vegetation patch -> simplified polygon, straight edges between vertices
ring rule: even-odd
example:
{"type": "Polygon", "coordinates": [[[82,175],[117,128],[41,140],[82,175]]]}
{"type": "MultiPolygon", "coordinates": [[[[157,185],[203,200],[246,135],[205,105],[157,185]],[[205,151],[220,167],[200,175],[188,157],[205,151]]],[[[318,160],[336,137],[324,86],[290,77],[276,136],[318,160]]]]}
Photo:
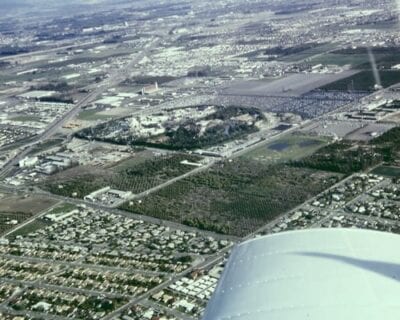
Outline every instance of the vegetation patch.
{"type": "Polygon", "coordinates": [[[389,164],[395,164],[399,160],[400,146],[400,127],[396,127],[367,143],[362,144],[348,141],[343,141],[337,142],[320,149],[312,155],[303,159],[293,162],[292,164],[299,167],[304,167],[346,174],[351,174],[355,172],[363,171],[382,162],[389,164]]]}
{"type": "Polygon", "coordinates": [[[251,151],[242,156],[242,158],[260,161],[266,163],[285,162],[302,158],[310,155],[320,148],[324,146],[328,143],[328,140],[320,137],[303,136],[296,134],[291,134],[262,146],[251,151]]]}
{"type": "Polygon", "coordinates": [[[242,138],[251,133],[258,131],[258,124],[266,119],[259,109],[232,106],[228,107],[218,106],[205,106],[189,107],[170,110],[165,110],[150,116],[146,115],[122,118],[114,120],[81,130],[76,136],[83,139],[96,140],[118,144],[138,146],[145,146],[162,148],[174,150],[188,150],[208,147],[220,144],[229,141],[242,138]]]}
{"type": "Polygon", "coordinates": [[[389,177],[400,178],[400,167],[388,166],[379,166],[379,167],[373,170],[372,173],[379,175],[385,176],[389,177]]]}
{"type": "Polygon", "coordinates": [[[25,236],[31,233],[33,233],[50,225],[50,222],[46,221],[42,219],[38,218],[26,225],[12,232],[8,237],[9,238],[13,239],[17,237],[18,236],[25,236]]]}
{"type": "Polygon", "coordinates": [[[195,227],[216,232],[241,236],[247,235],[286,211],[291,209],[324,190],[339,180],[341,175],[304,168],[297,168],[281,164],[268,166],[256,161],[239,159],[232,162],[227,161],[219,164],[207,171],[184,179],[164,188],[159,191],[139,200],[126,203],[121,208],[125,210],[185,224],[195,227]]]}
{"type": "Polygon", "coordinates": [[[197,162],[203,158],[184,154],[174,154],[161,156],[142,161],[129,161],[126,163],[122,163],[112,168],[102,169],[91,167],[77,167],[59,173],[51,177],[40,186],[53,193],[68,197],[76,197],[81,198],[99,189],[109,186],[115,189],[136,193],[140,193],[190,171],[195,167],[186,164],[182,164],[181,161],[197,162]]]}
{"type": "MultiPolygon", "coordinates": [[[[326,90],[339,90],[344,91],[344,90],[367,91],[373,91],[376,83],[374,77],[372,70],[364,70],[352,76],[334,82],[324,86],[319,89],[326,90]]],[[[382,86],[385,88],[400,82],[400,71],[388,70],[379,72],[381,80],[382,86]]]]}

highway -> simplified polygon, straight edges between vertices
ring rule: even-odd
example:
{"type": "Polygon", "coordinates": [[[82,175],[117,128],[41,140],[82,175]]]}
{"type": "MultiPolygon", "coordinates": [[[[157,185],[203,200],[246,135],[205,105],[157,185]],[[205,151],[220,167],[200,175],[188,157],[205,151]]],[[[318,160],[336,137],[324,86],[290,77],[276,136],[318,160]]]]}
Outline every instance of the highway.
{"type": "Polygon", "coordinates": [[[5,164],[0,172],[0,179],[5,178],[17,163],[29,154],[37,144],[45,141],[50,138],[66,123],[75,117],[81,110],[81,108],[92,102],[101,94],[127,78],[133,66],[139,62],[154,48],[162,41],[163,37],[160,37],[150,43],[126,65],[117,70],[101,83],[98,88],[87,95],[76,103],[74,107],[60,118],[54,122],[40,135],[32,142],[22,148],[22,149],[15,157],[5,164]]]}

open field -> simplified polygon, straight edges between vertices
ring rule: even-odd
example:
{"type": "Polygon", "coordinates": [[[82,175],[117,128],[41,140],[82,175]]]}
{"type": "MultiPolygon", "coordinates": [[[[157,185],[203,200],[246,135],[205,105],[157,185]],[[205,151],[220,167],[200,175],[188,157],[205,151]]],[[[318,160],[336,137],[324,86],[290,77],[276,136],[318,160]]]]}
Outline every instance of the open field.
{"type": "Polygon", "coordinates": [[[368,169],[383,162],[387,164],[394,164],[399,157],[400,153],[400,127],[396,127],[375,138],[365,143],[350,141],[341,141],[331,144],[320,149],[310,156],[293,162],[294,165],[302,167],[341,173],[346,174],[350,174],[368,169]]]}
{"type": "Polygon", "coordinates": [[[10,119],[14,121],[26,122],[35,121],[39,121],[41,118],[37,116],[31,115],[21,115],[13,117],[10,119]]]}
{"type": "Polygon", "coordinates": [[[380,166],[372,171],[372,173],[385,176],[391,177],[400,178],[400,169],[399,167],[389,166],[380,166]]]}
{"type": "MultiPolygon", "coordinates": [[[[14,238],[18,236],[24,236],[30,233],[32,233],[47,226],[51,224],[51,222],[40,217],[39,217],[34,220],[20,228],[19,228],[8,235],[8,238],[14,238]]],[[[72,210],[76,209],[76,206],[72,204],[68,203],[62,203],[47,211],[46,214],[57,214],[69,212],[72,210]]]]}
{"type": "Polygon", "coordinates": [[[28,197],[16,196],[6,196],[0,200],[0,235],[28,219],[32,216],[45,210],[49,208],[54,205],[56,201],[45,197],[33,196],[28,197]]]}
{"type": "Polygon", "coordinates": [[[28,224],[14,231],[6,237],[13,239],[18,236],[25,236],[36,231],[41,229],[49,225],[50,223],[43,220],[44,219],[39,218],[34,220],[28,224]]]}
{"type": "Polygon", "coordinates": [[[278,61],[292,62],[296,62],[307,59],[311,58],[316,55],[319,55],[323,53],[331,50],[335,48],[335,44],[329,43],[325,44],[319,45],[318,46],[293,54],[278,58],[278,61]]]}
{"type": "Polygon", "coordinates": [[[277,60],[285,62],[297,62],[308,59],[316,55],[322,54],[335,48],[336,45],[331,43],[321,44],[314,44],[306,44],[291,48],[284,48],[278,47],[266,49],[260,49],[253,51],[240,55],[242,57],[246,57],[252,60],[266,61],[270,61],[271,57],[268,55],[278,56],[277,60]]]}
{"type": "MultiPolygon", "coordinates": [[[[375,81],[373,74],[371,70],[364,70],[360,72],[340,80],[321,86],[320,89],[325,90],[350,90],[348,89],[359,91],[371,91],[374,89],[375,81]]],[[[389,70],[391,71],[380,71],[380,74],[382,85],[385,88],[400,82],[400,71],[389,70]]]]}
{"type": "Polygon", "coordinates": [[[250,159],[260,161],[264,163],[272,163],[289,161],[299,159],[312,154],[317,150],[325,145],[329,142],[327,139],[319,137],[303,136],[296,134],[291,134],[281,138],[251,151],[242,156],[243,159],[250,159]]]}
{"type": "Polygon", "coordinates": [[[81,198],[99,189],[109,186],[112,188],[125,191],[130,191],[133,193],[140,193],[187,172],[194,170],[192,166],[179,163],[184,160],[196,162],[200,160],[200,157],[183,154],[163,155],[147,159],[148,154],[146,152],[144,160],[140,155],[137,160],[136,158],[129,159],[115,166],[106,169],[87,166],[83,166],[70,169],[55,175],[51,177],[40,186],[45,189],[56,194],[70,197],[74,195],[79,198],[81,198]]]}
{"type": "Polygon", "coordinates": [[[257,161],[239,159],[232,162],[224,162],[215,166],[208,171],[186,178],[140,200],[126,203],[122,206],[124,210],[174,221],[203,229],[232,235],[243,236],[250,233],[284,212],[300,204],[328,187],[339,180],[341,175],[316,170],[295,168],[283,165],[266,166],[257,161]]]}
{"type": "Polygon", "coordinates": [[[309,62],[313,64],[336,65],[342,66],[346,65],[350,65],[354,68],[362,64],[367,63],[369,62],[369,58],[367,53],[363,53],[350,55],[330,53],[326,53],[328,54],[321,55],[311,59],[309,62]]]}
{"type": "MultiPolygon", "coordinates": [[[[356,48],[351,48],[341,49],[334,51],[329,52],[316,56],[308,61],[315,64],[321,63],[322,64],[331,64],[343,66],[344,65],[350,65],[354,68],[361,69],[371,69],[370,61],[367,48],[365,47],[358,47],[356,48]]],[[[379,69],[390,69],[392,66],[400,63],[400,59],[399,52],[398,48],[392,47],[373,47],[372,50],[379,69]]]]}
{"type": "Polygon", "coordinates": [[[89,121],[106,120],[112,118],[111,116],[107,116],[102,114],[100,114],[101,110],[92,109],[90,110],[84,110],[81,112],[79,114],[77,118],[77,119],[82,120],[89,121]]]}
{"type": "Polygon", "coordinates": [[[36,154],[60,145],[63,141],[62,139],[53,139],[49,140],[46,140],[48,141],[38,144],[35,145],[35,146],[29,154],[30,155],[36,154]]]}
{"type": "Polygon", "coordinates": [[[11,212],[9,213],[19,212],[28,214],[33,215],[45,210],[50,207],[54,205],[56,201],[45,197],[37,196],[9,196],[1,199],[0,204],[0,212],[11,212]]]}
{"type": "Polygon", "coordinates": [[[241,96],[272,96],[277,95],[282,96],[299,97],[319,87],[342,81],[352,76],[356,76],[357,71],[353,70],[349,70],[336,74],[305,74],[301,73],[289,75],[280,79],[273,81],[254,80],[252,81],[237,81],[223,91],[222,94],[226,95],[241,96]]]}

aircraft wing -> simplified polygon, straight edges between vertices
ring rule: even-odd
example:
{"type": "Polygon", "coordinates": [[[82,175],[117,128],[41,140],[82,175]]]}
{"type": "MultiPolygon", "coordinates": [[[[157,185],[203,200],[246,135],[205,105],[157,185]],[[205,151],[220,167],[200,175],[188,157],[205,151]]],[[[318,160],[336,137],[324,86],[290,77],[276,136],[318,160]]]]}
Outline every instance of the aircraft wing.
{"type": "Polygon", "coordinates": [[[325,320],[333,319],[338,320],[400,320],[400,236],[388,233],[355,229],[313,229],[282,233],[253,239],[238,245],[232,252],[215,292],[206,309],[203,319],[208,320],[325,320]]]}

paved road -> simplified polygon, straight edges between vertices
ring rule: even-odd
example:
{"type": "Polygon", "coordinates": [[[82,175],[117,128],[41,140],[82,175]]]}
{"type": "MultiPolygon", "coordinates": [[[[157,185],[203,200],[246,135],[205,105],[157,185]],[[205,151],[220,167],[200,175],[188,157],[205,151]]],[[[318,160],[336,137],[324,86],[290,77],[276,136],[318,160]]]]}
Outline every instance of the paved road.
{"type": "Polygon", "coordinates": [[[36,214],[29,219],[13,228],[9,230],[4,234],[1,236],[5,238],[9,235],[29,224],[38,218],[44,215],[45,213],[59,205],[62,202],[60,201],[59,201],[52,206],[36,214]]]}
{"type": "MultiPolygon", "coordinates": [[[[329,221],[330,220],[335,216],[340,215],[344,215],[348,216],[353,215],[341,209],[332,209],[331,213],[321,220],[312,225],[311,228],[317,227],[321,227],[325,224],[324,223],[329,221]]],[[[380,188],[388,183],[384,180],[379,183],[368,188],[361,194],[356,196],[348,201],[346,203],[343,207],[343,208],[349,205],[354,203],[360,199],[366,194],[369,193],[377,188],[380,188]]],[[[382,163],[381,163],[376,166],[367,170],[366,173],[373,171],[378,166],[382,165],[382,163]]],[[[355,176],[355,174],[353,174],[346,179],[341,182],[342,183],[349,180],[355,176]]],[[[362,216],[368,220],[369,220],[367,215],[364,215],[366,216],[362,216]]],[[[376,219],[377,217],[373,217],[376,219]]]]}
{"type": "Polygon", "coordinates": [[[59,129],[64,124],[75,117],[81,110],[81,108],[92,102],[102,93],[124,80],[129,74],[133,66],[139,62],[154,48],[161,42],[163,38],[159,37],[142,50],[139,54],[126,65],[118,70],[117,70],[101,83],[97,89],[78,101],[72,109],[53,123],[40,135],[35,140],[35,141],[24,147],[24,149],[16,156],[3,166],[3,168],[0,172],[0,179],[6,177],[15,165],[29,153],[32,151],[36,144],[43,142],[53,136],[59,129]]]}

